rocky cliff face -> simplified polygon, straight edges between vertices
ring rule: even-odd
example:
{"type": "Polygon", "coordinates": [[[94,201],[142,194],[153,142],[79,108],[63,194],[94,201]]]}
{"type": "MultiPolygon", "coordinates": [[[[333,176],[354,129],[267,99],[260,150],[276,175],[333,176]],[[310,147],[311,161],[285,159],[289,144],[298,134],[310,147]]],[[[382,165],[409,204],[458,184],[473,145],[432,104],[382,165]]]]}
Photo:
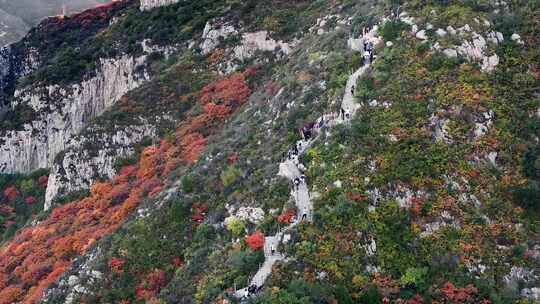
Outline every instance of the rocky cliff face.
{"type": "Polygon", "coordinates": [[[37,69],[39,65],[39,51],[32,47],[25,48],[20,46],[8,46],[0,48],[0,119],[3,113],[8,109],[7,104],[15,88],[16,80],[29,74],[37,69]]]}
{"type": "Polygon", "coordinates": [[[159,7],[165,6],[177,3],[181,0],[141,0],[140,9],[141,11],[150,10],[154,8],[159,7]]]}
{"type": "Polygon", "coordinates": [[[83,189],[87,189],[98,179],[111,179],[116,175],[115,164],[118,159],[131,156],[134,152],[133,145],[141,141],[146,137],[154,137],[157,135],[156,126],[151,124],[146,124],[123,127],[113,132],[108,132],[94,128],[87,130],[84,135],[76,136],[68,140],[66,144],[67,147],[59,158],[58,157],[51,169],[47,187],[44,210],[50,209],[53,199],[60,195],[83,189]]]}
{"type": "Polygon", "coordinates": [[[48,168],[52,166],[55,156],[67,147],[67,143],[72,136],[77,133],[93,118],[99,115],[112,105],[124,94],[149,79],[149,75],[144,71],[145,56],[135,58],[126,55],[118,58],[101,60],[94,76],[82,82],[67,86],[54,85],[40,86],[41,85],[27,87],[16,91],[12,107],[22,104],[28,105],[38,114],[38,118],[25,124],[22,130],[9,130],[4,132],[0,138],[0,172],[7,173],[19,172],[26,173],[39,168],[48,168]]]}

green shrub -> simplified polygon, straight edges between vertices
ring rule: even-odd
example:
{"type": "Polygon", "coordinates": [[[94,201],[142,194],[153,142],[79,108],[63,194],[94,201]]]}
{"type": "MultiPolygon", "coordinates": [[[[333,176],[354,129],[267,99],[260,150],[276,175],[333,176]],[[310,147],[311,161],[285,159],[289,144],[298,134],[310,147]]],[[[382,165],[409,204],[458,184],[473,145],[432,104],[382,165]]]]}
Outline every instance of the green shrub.
{"type": "Polygon", "coordinates": [[[379,30],[379,35],[386,41],[390,41],[394,40],[399,37],[400,37],[402,31],[408,30],[410,27],[409,25],[403,22],[399,21],[387,21],[379,30]]]}
{"type": "Polygon", "coordinates": [[[221,174],[220,176],[222,183],[224,187],[228,187],[235,183],[241,175],[242,173],[236,166],[232,165],[233,166],[228,166],[221,174]]]}
{"type": "Polygon", "coordinates": [[[237,218],[232,218],[227,224],[227,228],[233,235],[238,237],[239,236],[243,235],[245,232],[245,222],[237,218]]]}
{"type": "Polygon", "coordinates": [[[411,268],[408,268],[405,273],[405,274],[402,275],[399,282],[405,286],[415,287],[421,289],[425,288],[426,283],[426,277],[428,272],[428,268],[424,267],[420,268],[415,267],[411,268]]]}

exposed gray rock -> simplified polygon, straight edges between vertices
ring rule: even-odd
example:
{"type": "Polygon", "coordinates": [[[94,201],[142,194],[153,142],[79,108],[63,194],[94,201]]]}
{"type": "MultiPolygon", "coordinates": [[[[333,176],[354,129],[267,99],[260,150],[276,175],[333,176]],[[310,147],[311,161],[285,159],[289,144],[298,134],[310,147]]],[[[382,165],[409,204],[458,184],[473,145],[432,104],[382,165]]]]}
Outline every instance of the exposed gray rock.
{"type": "Polygon", "coordinates": [[[496,32],[492,31],[487,34],[487,40],[495,44],[501,43],[504,41],[504,37],[502,33],[500,32],[496,32]]]}
{"type": "Polygon", "coordinates": [[[492,110],[485,112],[475,118],[474,139],[477,139],[486,134],[493,123],[494,113],[492,110]]]}
{"type": "Polygon", "coordinates": [[[140,10],[143,11],[150,10],[154,8],[171,5],[180,2],[180,0],[140,0],[140,10]]]}
{"type": "Polygon", "coordinates": [[[447,26],[446,30],[449,34],[454,35],[458,34],[457,33],[457,31],[451,26],[447,26]]]}
{"type": "Polygon", "coordinates": [[[516,33],[515,33],[511,35],[511,40],[514,41],[519,44],[524,44],[524,42],[522,40],[520,35],[516,33]]]}
{"type": "Polygon", "coordinates": [[[426,31],[425,30],[421,30],[416,33],[416,38],[420,39],[421,40],[427,40],[428,38],[426,34],[426,31]]]}
{"type": "Polygon", "coordinates": [[[290,43],[286,43],[282,41],[277,41],[269,37],[268,32],[266,31],[258,31],[260,32],[246,33],[242,34],[242,40],[241,44],[234,49],[234,54],[237,59],[244,60],[250,58],[254,55],[256,51],[279,51],[286,55],[287,55],[291,52],[293,47],[290,43]]]}
{"type": "Polygon", "coordinates": [[[446,49],[442,52],[447,56],[452,58],[456,58],[458,55],[457,51],[453,49],[446,49]]]}
{"type": "Polygon", "coordinates": [[[540,300],[540,288],[536,287],[532,287],[534,288],[525,288],[521,290],[521,296],[524,298],[532,300],[540,300]]]}
{"type": "Polygon", "coordinates": [[[482,71],[489,72],[493,71],[497,66],[499,63],[499,58],[497,54],[494,54],[494,55],[487,57],[484,56],[483,59],[482,68],[481,66],[482,71]]]}
{"type": "Polygon", "coordinates": [[[25,124],[22,130],[10,130],[0,135],[0,172],[7,173],[19,172],[26,173],[33,171],[39,168],[50,168],[53,164],[55,157],[60,151],[64,150],[69,139],[80,131],[93,118],[101,114],[127,92],[139,86],[150,78],[144,70],[146,56],[135,58],[126,55],[113,59],[102,59],[93,77],[67,87],[56,85],[26,87],[15,92],[15,99],[11,107],[24,102],[38,113],[37,119],[25,124]]]}
{"type": "Polygon", "coordinates": [[[99,178],[113,178],[117,173],[114,166],[118,159],[131,156],[135,151],[133,145],[139,142],[146,137],[155,137],[157,134],[156,126],[149,124],[139,125],[141,126],[134,125],[119,129],[114,132],[104,136],[99,132],[95,131],[100,137],[94,137],[77,136],[69,140],[66,144],[67,147],[61,159],[56,161],[51,169],[46,192],[44,210],[50,209],[52,201],[58,196],[66,194],[70,192],[88,188],[99,178]],[[93,147],[99,147],[93,151],[89,150],[93,147]]]}
{"type": "Polygon", "coordinates": [[[444,37],[448,34],[447,33],[444,29],[439,28],[438,30],[437,28],[436,34],[440,37],[444,37]]]}
{"type": "Polygon", "coordinates": [[[430,120],[430,125],[433,130],[433,137],[436,142],[443,142],[449,144],[453,142],[452,139],[449,134],[448,126],[449,120],[445,118],[440,118],[436,115],[432,115],[431,119],[430,120]]]}
{"type": "Polygon", "coordinates": [[[239,33],[233,24],[228,22],[222,18],[217,18],[207,22],[203,31],[202,40],[203,40],[200,46],[202,54],[206,55],[212,52],[219,44],[222,40],[228,37],[239,33]]]}

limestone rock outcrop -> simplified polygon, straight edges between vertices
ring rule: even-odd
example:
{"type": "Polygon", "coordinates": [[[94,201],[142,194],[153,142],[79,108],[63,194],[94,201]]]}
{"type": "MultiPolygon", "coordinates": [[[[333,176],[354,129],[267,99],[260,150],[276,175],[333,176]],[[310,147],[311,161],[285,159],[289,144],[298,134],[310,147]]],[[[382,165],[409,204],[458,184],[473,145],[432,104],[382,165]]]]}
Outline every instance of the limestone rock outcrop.
{"type": "Polygon", "coordinates": [[[151,10],[151,9],[159,7],[171,5],[180,2],[180,0],[140,0],[140,10],[143,11],[151,10]]]}
{"type": "Polygon", "coordinates": [[[150,78],[144,69],[146,56],[136,58],[126,55],[118,58],[101,60],[94,76],[83,81],[68,86],[52,85],[43,86],[37,85],[23,88],[15,92],[11,107],[15,107],[19,104],[25,104],[37,113],[36,119],[24,124],[20,130],[8,130],[0,133],[0,173],[27,173],[40,168],[50,168],[57,154],[67,147],[67,143],[72,136],[80,131],[92,119],[101,114],[127,92],[139,86],[150,78]]]}

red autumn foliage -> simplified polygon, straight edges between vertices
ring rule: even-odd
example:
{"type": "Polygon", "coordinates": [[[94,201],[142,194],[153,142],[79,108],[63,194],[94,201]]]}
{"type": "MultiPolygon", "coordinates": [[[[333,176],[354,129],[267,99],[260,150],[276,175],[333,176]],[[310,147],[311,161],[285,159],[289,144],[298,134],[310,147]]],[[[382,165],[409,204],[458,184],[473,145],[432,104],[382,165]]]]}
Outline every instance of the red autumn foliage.
{"type": "Polygon", "coordinates": [[[193,133],[188,135],[182,139],[181,146],[184,152],[181,159],[189,163],[193,163],[197,161],[199,156],[205,148],[206,144],[206,138],[198,133],[193,133]]]}
{"type": "Polygon", "coordinates": [[[10,286],[0,291],[0,304],[11,304],[16,302],[18,298],[22,295],[24,291],[20,288],[12,286],[10,286]]]}
{"type": "Polygon", "coordinates": [[[228,106],[233,104],[242,103],[250,97],[251,91],[245,80],[246,74],[242,73],[236,73],[229,77],[212,83],[206,86],[202,90],[202,94],[200,99],[203,104],[214,103],[222,103],[228,106]]]}
{"type": "Polygon", "coordinates": [[[204,105],[204,111],[207,115],[213,119],[223,119],[229,116],[231,110],[228,106],[224,105],[219,105],[211,102],[204,105]]]}
{"type": "Polygon", "coordinates": [[[181,257],[174,257],[171,264],[175,267],[178,268],[182,267],[184,264],[184,259],[181,257]]]}
{"type": "Polygon", "coordinates": [[[16,199],[19,195],[20,193],[18,189],[14,186],[10,186],[6,188],[3,193],[6,198],[7,198],[9,202],[11,202],[16,199]]]}
{"type": "Polygon", "coordinates": [[[261,249],[264,247],[265,239],[264,234],[260,231],[258,231],[253,234],[247,237],[246,238],[246,242],[249,247],[254,251],[261,249]]]}
{"type": "Polygon", "coordinates": [[[286,212],[278,216],[278,222],[286,224],[292,223],[296,215],[296,210],[294,209],[288,209],[286,212]]]}
{"type": "Polygon", "coordinates": [[[150,300],[156,296],[160,289],[166,286],[167,282],[167,277],[165,271],[156,269],[152,272],[148,274],[145,280],[139,284],[136,288],[136,296],[138,300],[150,300]]]}
{"type": "Polygon", "coordinates": [[[123,273],[124,269],[123,268],[126,262],[125,261],[125,260],[118,258],[114,257],[112,258],[111,258],[108,264],[109,268],[115,273],[119,274],[123,273]]]}
{"type": "Polygon", "coordinates": [[[234,153],[230,155],[227,160],[228,162],[228,164],[232,165],[236,163],[239,159],[239,155],[236,153],[234,153]]]}
{"type": "Polygon", "coordinates": [[[44,176],[39,177],[38,182],[39,186],[43,188],[46,188],[48,183],[48,176],[44,175],[44,176]]]}
{"type": "Polygon", "coordinates": [[[470,284],[463,288],[458,288],[454,286],[451,282],[446,282],[440,290],[446,300],[450,303],[460,304],[461,303],[471,303],[474,299],[474,298],[478,291],[474,285],[470,284]]]}
{"type": "Polygon", "coordinates": [[[421,214],[422,208],[424,204],[424,200],[421,198],[415,197],[411,199],[411,211],[413,215],[417,216],[421,214]]]}
{"type": "Polygon", "coordinates": [[[361,194],[356,192],[348,192],[347,195],[348,199],[355,202],[362,202],[367,200],[367,196],[361,194]]]}
{"type": "Polygon", "coordinates": [[[29,205],[32,205],[36,203],[37,201],[37,200],[34,196],[30,196],[26,198],[25,199],[25,203],[29,205]]]}
{"type": "Polygon", "coordinates": [[[201,203],[197,203],[192,206],[192,214],[191,219],[196,222],[200,222],[204,221],[206,213],[207,212],[209,208],[207,204],[201,203]]]}
{"type": "MultiPolygon", "coordinates": [[[[167,174],[183,163],[189,164],[196,161],[204,149],[209,137],[227,117],[210,112],[200,114],[183,122],[178,128],[175,142],[164,141],[144,149],[137,164],[120,169],[119,175],[109,182],[103,182],[93,185],[88,197],[55,208],[47,219],[36,225],[22,229],[11,240],[0,248],[0,284],[5,285],[0,292],[0,303],[37,303],[48,286],[56,281],[72,263],[74,257],[83,253],[99,239],[115,231],[138,206],[148,193],[154,195],[164,186],[163,181],[167,174]]],[[[212,83],[208,89],[208,98],[229,108],[228,115],[232,113],[247,100],[251,92],[244,78],[252,72],[236,74],[212,83]]],[[[137,295],[144,299],[152,299],[166,283],[165,271],[158,270],[149,274],[143,283],[137,286],[137,295]]],[[[196,204],[193,209],[193,215],[203,217],[208,210],[207,204],[196,204]]],[[[108,266],[119,270],[123,265],[118,260],[108,266]]],[[[0,206],[0,212],[12,212],[7,206],[0,206]]],[[[7,194],[12,197],[19,192],[12,189],[7,194]]],[[[45,178],[40,178],[40,185],[46,185],[45,178]]],[[[178,260],[175,265],[181,265],[178,260]]]]}

